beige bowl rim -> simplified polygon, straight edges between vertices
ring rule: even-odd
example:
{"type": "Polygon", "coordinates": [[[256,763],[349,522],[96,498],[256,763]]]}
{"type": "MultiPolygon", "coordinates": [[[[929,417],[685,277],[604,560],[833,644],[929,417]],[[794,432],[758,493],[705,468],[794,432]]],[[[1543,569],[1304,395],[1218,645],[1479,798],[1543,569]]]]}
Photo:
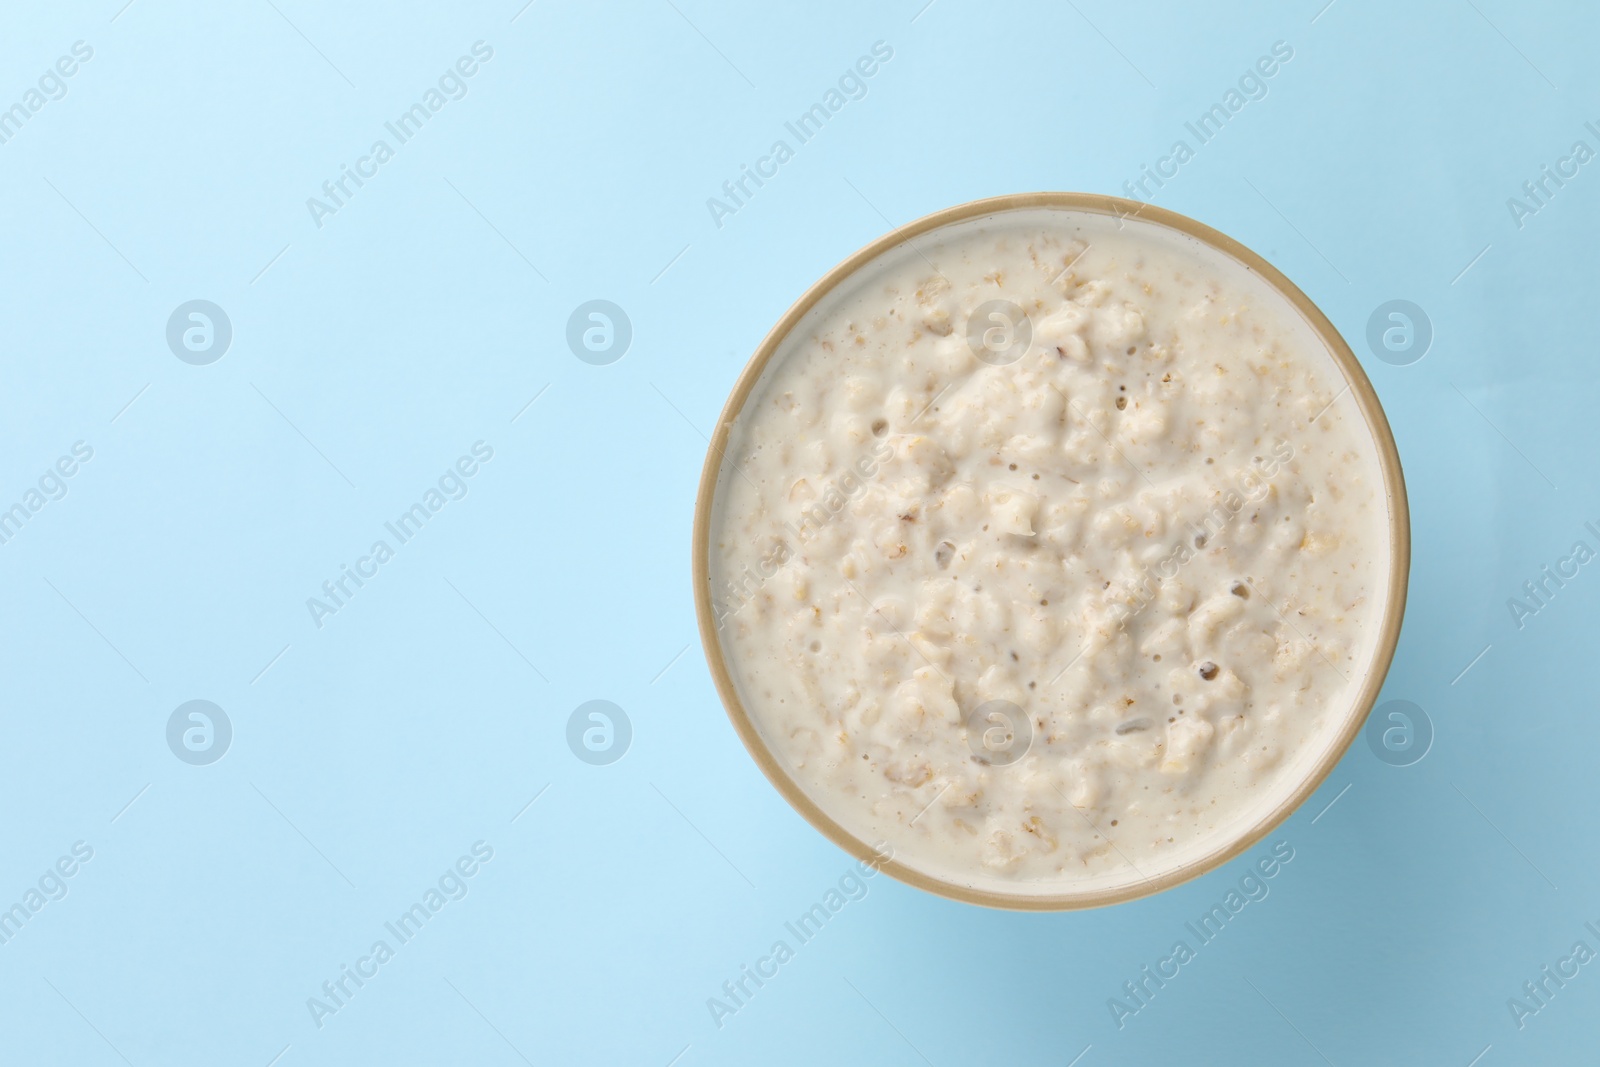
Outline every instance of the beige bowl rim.
{"type": "Polygon", "coordinates": [[[1347,343],[1319,308],[1296,286],[1266,260],[1237,241],[1189,217],[1153,205],[1106,195],[1076,192],[1032,192],[980,199],[934,212],[877,238],[832,268],[790,307],[764,338],[738,378],[712,434],[698,489],[692,536],[692,577],[699,635],[718,694],[739,737],[766,777],[802,816],[841,849],[908,884],[946,898],[989,907],[1026,911],[1056,911],[1103,906],[1132,900],[1173,887],[1223,865],[1263,839],[1320,787],[1355,739],[1373,707],[1393,659],[1405,608],[1410,558],[1410,530],[1406,492],[1397,447],[1375,390],[1347,343]],[[1387,497],[1391,546],[1386,608],[1371,664],[1334,743],[1289,796],[1237,835],[1201,857],[1149,879],[1110,889],[1044,894],[983,890],[931,876],[892,857],[888,859],[817,806],[770,751],[741,702],[723,655],[711,600],[709,559],[712,507],[731,428],[766,367],[794,327],[824,297],[873,260],[917,236],[970,219],[1037,207],[1138,219],[1174,230],[1229,256],[1260,277],[1294,307],[1325,344],[1345,378],[1377,446],[1387,497]]]}

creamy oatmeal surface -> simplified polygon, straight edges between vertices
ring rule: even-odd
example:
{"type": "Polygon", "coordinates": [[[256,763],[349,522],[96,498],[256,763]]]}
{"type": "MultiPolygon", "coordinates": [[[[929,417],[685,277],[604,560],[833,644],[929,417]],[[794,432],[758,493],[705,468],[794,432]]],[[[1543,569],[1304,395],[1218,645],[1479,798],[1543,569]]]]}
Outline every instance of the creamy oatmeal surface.
{"type": "Polygon", "coordinates": [[[744,706],[768,745],[816,804],[862,840],[886,840],[907,865],[960,885],[1039,894],[1134,883],[1210,853],[1291,792],[1338,737],[1375,650],[1390,570],[1387,505],[1376,444],[1332,356],[1286,300],[1240,264],[1190,238],[1147,223],[1058,209],[1025,209],[944,227],[881,256],[815,306],[782,343],[733,425],[710,520],[710,589],[724,656],[744,706]]]}

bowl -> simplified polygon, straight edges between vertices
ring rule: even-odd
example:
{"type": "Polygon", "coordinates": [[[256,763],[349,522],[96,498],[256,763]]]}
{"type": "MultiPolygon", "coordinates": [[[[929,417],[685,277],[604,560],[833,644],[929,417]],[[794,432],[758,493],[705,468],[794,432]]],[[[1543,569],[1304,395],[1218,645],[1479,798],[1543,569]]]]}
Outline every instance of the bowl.
{"type": "Polygon", "coordinates": [[[769,781],[800,815],[840,848],[905,883],[946,898],[989,907],[1033,911],[1051,911],[1102,906],[1134,899],[1180,884],[1221,866],[1266,837],[1320,786],[1357,736],[1379,693],[1397,643],[1405,604],[1410,552],[1408,509],[1398,452],[1376,393],[1346,342],[1311,300],[1268,262],[1233,239],[1181,214],[1139,202],[1089,193],[1041,192],[1008,195],[965,203],[927,215],[873,241],[828,271],[789,308],[759,345],[736,382],[712,434],[698,490],[694,520],[692,575],[700,638],[719,696],[740,739],[769,781]],[[1269,286],[1322,344],[1343,378],[1376,448],[1387,515],[1389,573],[1383,585],[1385,601],[1365,673],[1349,693],[1352,698],[1320,740],[1294,784],[1269,807],[1250,812],[1236,829],[1206,850],[1170,868],[1117,885],[1062,886],[1060,891],[1038,892],[1019,885],[1015,890],[926,868],[852,832],[809,793],[771,747],[743,703],[720,638],[712,590],[711,537],[719,482],[726,472],[730,433],[753,392],[795,328],[824,298],[847,285],[867,267],[914,240],[955,225],[1038,209],[1104,217],[1170,231],[1230,259],[1269,286]]]}

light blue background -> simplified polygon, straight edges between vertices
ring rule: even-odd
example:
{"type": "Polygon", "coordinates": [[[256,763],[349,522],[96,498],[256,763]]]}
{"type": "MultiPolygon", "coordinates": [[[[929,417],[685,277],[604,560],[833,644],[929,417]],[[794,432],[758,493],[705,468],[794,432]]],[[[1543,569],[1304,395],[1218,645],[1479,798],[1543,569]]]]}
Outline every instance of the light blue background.
{"type": "Polygon", "coordinates": [[[1587,5],[1474,0],[1189,4],[806,3],[778,9],[687,1],[319,5],[303,0],[72,0],[0,17],[0,108],[82,39],[95,55],[0,151],[0,506],[9,505],[79,439],[95,456],[0,552],[5,625],[0,905],[17,899],[79,839],[95,856],[0,952],[0,1060],[76,1064],[618,1063],[1125,1064],[1549,1064],[1594,1061],[1600,965],[1587,966],[1519,1032],[1505,1002],[1600,920],[1593,650],[1600,577],[1587,567],[1519,631],[1505,603],[1598,520],[1594,275],[1600,162],[1591,163],[1519,230],[1505,202],[1600,120],[1600,18],[1587,5]],[[1421,704],[1437,731],[1426,759],[1397,769],[1359,740],[1324,788],[1278,832],[1295,861],[1121,1031],[1105,1005],[1237,880],[1247,860],[1153,899],[1084,914],[1012,915],[946,902],[879,877],[719,1030],[705,1005],[850,866],[766,784],[725,720],[697,645],[689,578],[690,513],[708,431],[741,366],[770,324],[825,269],[892,226],[969,198],[1040,188],[1118,192],[1280,39],[1295,57],[1155,198],[1253,246],[1307,290],[1357,348],[1389,413],[1406,467],[1415,536],[1409,615],[1385,695],[1421,704]],[[495,457],[343,610],[316,629],[304,604],[479,439],[495,457]],[[895,56],[744,208],[717,228],[704,204],[881,39],[895,56]],[[494,859],[320,1030],[305,1005],[479,839],[494,859]],[[305,205],[479,39],[494,58],[320,230],[305,205]],[[633,720],[633,747],[610,767],[580,763],[563,740],[568,714],[589,699],[615,700],[633,720]],[[1395,297],[1426,308],[1436,339],[1421,363],[1389,367],[1366,349],[1367,316],[1395,297]],[[218,702],[234,724],[232,748],[210,767],[180,763],[163,735],[173,708],[196,697],[218,702]],[[565,346],[568,314],[593,297],[625,307],[635,339],[620,363],[591,367],[565,346]],[[195,297],[226,308],[235,338],[219,363],[191,367],[166,348],[168,314],[195,297]]]}

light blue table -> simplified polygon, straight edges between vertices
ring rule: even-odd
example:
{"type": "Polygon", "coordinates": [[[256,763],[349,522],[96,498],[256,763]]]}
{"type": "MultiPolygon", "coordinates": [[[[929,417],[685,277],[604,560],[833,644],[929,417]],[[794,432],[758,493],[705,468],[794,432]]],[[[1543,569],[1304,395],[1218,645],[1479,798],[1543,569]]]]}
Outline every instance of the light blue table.
{"type": "Polygon", "coordinates": [[[1575,942],[1600,952],[1594,649],[1600,566],[1576,562],[1574,542],[1600,550],[1595,366],[1600,16],[1578,4],[1467,0],[1201,5],[903,3],[720,7],[702,0],[320,6],[300,0],[74,0],[0,18],[0,312],[3,346],[0,511],[0,600],[7,616],[0,784],[0,958],[0,1061],[71,1064],[1080,1064],[1566,1064],[1594,1062],[1600,969],[1572,958],[1575,942]],[[1360,353],[1394,424],[1410,487],[1415,543],[1409,617],[1383,699],[1412,701],[1413,747],[1397,755],[1363,740],[1284,828],[1233,866],[1152,899],[1097,912],[1034,917],[962,907],[875,877],[804,944],[785,929],[851,869],[763,780],[724,719],[697,645],[688,574],[690,513],[708,427],[767,326],[826,268],[893,225],[966,199],[1035,188],[1143,196],[1214,225],[1267,255],[1323,307],[1360,353]],[[1160,987],[1142,978],[1275,840],[1293,852],[1269,887],[1160,987]],[[730,1013],[707,1008],[782,939],[792,954],[730,1013]],[[567,721],[594,699],[625,712],[578,723],[615,762],[577,759],[567,721]]]}

